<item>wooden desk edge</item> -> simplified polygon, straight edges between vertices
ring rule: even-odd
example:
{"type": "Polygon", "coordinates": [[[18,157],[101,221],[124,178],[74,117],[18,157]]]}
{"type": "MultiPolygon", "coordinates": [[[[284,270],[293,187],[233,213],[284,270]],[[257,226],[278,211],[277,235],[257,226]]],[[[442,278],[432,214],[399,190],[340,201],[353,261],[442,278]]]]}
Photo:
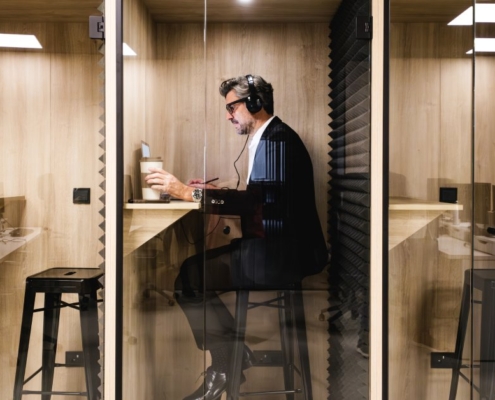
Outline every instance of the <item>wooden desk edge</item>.
{"type": "Polygon", "coordinates": [[[128,203],[124,204],[124,209],[129,210],[196,210],[202,208],[200,203],[181,201],[172,201],[169,203],[128,203]]]}
{"type": "Polygon", "coordinates": [[[390,197],[389,208],[390,211],[433,211],[446,211],[463,210],[463,206],[459,204],[429,201],[418,199],[403,197],[390,197]]]}

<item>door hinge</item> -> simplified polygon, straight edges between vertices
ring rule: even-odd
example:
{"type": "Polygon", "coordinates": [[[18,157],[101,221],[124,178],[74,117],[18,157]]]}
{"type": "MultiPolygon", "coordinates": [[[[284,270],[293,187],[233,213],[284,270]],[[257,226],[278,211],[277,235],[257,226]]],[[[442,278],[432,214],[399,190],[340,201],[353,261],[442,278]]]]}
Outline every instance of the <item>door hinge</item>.
{"type": "Polygon", "coordinates": [[[92,39],[105,39],[104,31],[105,31],[104,17],[102,16],[90,16],[89,19],[89,37],[92,39]]]}
{"type": "Polygon", "coordinates": [[[357,16],[356,19],[356,39],[363,39],[368,40],[372,39],[372,17],[370,16],[357,16]]]}

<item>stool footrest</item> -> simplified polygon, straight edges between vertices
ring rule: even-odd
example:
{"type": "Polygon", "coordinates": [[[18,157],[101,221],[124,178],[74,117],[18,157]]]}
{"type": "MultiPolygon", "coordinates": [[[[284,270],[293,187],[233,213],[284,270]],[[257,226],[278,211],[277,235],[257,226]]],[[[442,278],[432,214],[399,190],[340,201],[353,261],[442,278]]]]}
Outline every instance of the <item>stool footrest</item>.
{"type": "Polygon", "coordinates": [[[22,394],[31,395],[35,394],[46,395],[62,395],[81,396],[87,396],[87,392],[79,392],[59,391],[40,391],[24,390],[23,389],[22,394]]]}
{"type": "Polygon", "coordinates": [[[250,392],[245,392],[239,393],[239,397],[262,396],[260,395],[270,395],[291,394],[295,394],[302,393],[302,389],[297,389],[293,390],[286,390],[270,391],[250,392]]]}

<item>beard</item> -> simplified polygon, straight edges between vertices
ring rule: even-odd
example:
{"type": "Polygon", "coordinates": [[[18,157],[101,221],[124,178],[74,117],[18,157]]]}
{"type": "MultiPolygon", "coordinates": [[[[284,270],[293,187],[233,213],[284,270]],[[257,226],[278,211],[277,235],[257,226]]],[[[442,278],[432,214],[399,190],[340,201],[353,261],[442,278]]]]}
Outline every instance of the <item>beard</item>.
{"type": "Polygon", "coordinates": [[[253,121],[249,121],[241,124],[236,120],[235,119],[231,121],[235,125],[236,133],[239,135],[248,135],[252,133],[254,129],[254,123],[253,121]]]}

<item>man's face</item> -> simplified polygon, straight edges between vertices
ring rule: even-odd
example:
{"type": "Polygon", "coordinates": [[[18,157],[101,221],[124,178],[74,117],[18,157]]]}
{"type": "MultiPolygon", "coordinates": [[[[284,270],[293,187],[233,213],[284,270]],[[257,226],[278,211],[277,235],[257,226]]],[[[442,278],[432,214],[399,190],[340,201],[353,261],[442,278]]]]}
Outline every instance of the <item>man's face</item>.
{"type": "MultiPolygon", "coordinates": [[[[250,134],[254,132],[255,120],[251,114],[246,107],[245,102],[240,102],[232,105],[233,110],[232,113],[226,112],[226,116],[229,121],[233,124],[237,134],[242,135],[250,134]]],[[[233,89],[225,96],[226,104],[239,100],[233,89]]]]}

